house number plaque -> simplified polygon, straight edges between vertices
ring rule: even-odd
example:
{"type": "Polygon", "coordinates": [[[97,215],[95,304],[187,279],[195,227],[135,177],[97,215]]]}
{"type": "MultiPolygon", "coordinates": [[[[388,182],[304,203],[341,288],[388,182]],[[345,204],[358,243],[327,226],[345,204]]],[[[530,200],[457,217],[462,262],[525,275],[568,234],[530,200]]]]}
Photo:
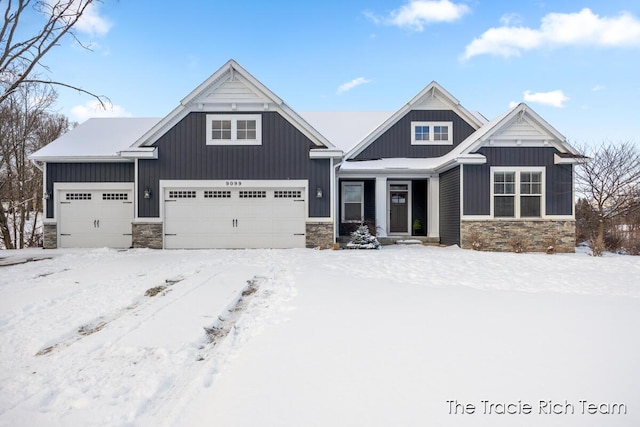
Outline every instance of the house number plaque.
{"type": "Polygon", "coordinates": [[[226,181],[226,186],[241,186],[242,184],[242,182],[240,181],[226,181]]]}

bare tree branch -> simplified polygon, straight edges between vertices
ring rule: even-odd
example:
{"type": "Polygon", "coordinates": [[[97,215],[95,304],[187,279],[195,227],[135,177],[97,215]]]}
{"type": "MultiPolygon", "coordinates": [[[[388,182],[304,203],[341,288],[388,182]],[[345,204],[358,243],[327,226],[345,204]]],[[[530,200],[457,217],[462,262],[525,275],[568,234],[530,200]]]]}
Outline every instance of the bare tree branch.
{"type": "MultiPolygon", "coordinates": [[[[8,0],[4,13],[4,19],[0,32],[0,45],[2,49],[0,53],[0,104],[6,101],[20,86],[36,79],[32,78],[35,67],[39,65],[47,69],[41,62],[48,52],[57,45],[64,36],[69,35],[84,48],[87,48],[74,33],[73,29],[90,5],[101,0],[34,0],[18,0],[16,4],[8,0]],[[21,19],[30,6],[38,13],[45,17],[46,21],[36,33],[18,41],[14,39],[21,29],[21,19]]],[[[91,96],[98,100],[102,108],[105,108],[104,97],[68,84],[52,80],[39,80],[43,83],[71,88],[91,96]]]]}

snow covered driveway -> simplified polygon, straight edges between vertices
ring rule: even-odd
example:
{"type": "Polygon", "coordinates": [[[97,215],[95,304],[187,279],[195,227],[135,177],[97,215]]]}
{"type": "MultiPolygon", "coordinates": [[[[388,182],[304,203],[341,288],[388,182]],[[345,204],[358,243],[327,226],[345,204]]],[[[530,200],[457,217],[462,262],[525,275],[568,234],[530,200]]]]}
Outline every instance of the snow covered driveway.
{"type": "Polygon", "coordinates": [[[481,253],[450,248],[387,247],[379,251],[244,250],[234,251],[66,250],[54,259],[0,268],[0,426],[168,425],[239,426],[420,426],[425,425],[640,426],[640,332],[640,259],[618,256],[594,258],[581,254],[562,255],[481,253]],[[203,327],[216,325],[254,277],[260,288],[247,303],[229,335],[214,347],[208,344],[203,327]],[[164,292],[152,297],[144,296],[147,289],[166,285],[164,292]]]}

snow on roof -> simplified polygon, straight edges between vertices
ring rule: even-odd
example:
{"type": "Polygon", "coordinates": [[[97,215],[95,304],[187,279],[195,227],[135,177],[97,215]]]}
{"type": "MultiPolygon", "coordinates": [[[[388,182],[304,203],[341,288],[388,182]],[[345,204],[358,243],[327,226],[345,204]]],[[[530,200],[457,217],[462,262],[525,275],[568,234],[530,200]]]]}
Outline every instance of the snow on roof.
{"type": "Polygon", "coordinates": [[[437,167],[442,163],[442,158],[438,157],[439,158],[384,158],[375,160],[357,161],[347,161],[342,163],[340,167],[340,171],[355,171],[378,170],[382,169],[389,170],[413,170],[432,170],[437,167]]]}
{"type": "Polygon", "coordinates": [[[351,111],[314,111],[310,112],[299,112],[299,115],[319,132],[335,146],[345,152],[349,151],[386,120],[394,112],[370,111],[361,112],[351,111]]]}
{"type": "Polygon", "coordinates": [[[36,160],[45,160],[51,158],[67,157],[71,158],[82,157],[115,157],[119,151],[126,150],[141,136],[158,122],[161,118],[91,118],[34,153],[29,158],[36,160]]]}

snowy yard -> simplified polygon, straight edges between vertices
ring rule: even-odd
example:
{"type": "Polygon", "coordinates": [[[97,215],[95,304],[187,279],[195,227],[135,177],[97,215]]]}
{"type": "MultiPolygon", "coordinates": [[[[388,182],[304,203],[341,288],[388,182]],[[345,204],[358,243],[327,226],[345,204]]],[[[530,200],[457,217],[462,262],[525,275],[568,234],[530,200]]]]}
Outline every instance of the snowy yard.
{"type": "Polygon", "coordinates": [[[377,251],[256,250],[216,251],[91,250],[23,251],[24,256],[56,255],[51,259],[0,268],[0,426],[485,426],[640,426],[640,261],[639,257],[489,253],[419,246],[386,248],[377,251]],[[229,334],[211,344],[202,328],[232,324],[229,334]],[[253,278],[259,286],[255,294],[243,296],[243,310],[229,312],[253,278]],[[156,296],[144,296],[147,289],[165,287],[156,296]]]}

